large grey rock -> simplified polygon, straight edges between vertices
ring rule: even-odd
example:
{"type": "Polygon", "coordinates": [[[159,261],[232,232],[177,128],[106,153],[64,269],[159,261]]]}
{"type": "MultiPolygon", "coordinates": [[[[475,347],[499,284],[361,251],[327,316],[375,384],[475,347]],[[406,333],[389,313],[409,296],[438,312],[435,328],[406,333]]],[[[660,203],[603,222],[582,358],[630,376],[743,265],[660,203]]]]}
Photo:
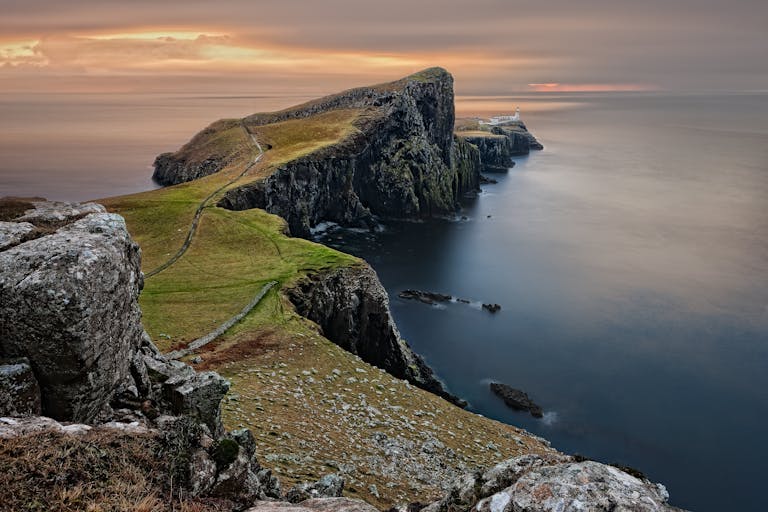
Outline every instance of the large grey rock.
{"type": "Polygon", "coordinates": [[[303,280],[294,288],[288,291],[288,295],[299,314],[317,323],[322,329],[323,335],[349,352],[359,355],[361,359],[417,386],[441,396],[458,405],[466,405],[461,400],[449,393],[420,356],[414,353],[404,340],[402,340],[389,310],[389,299],[374,270],[365,263],[354,267],[345,267],[317,273],[303,280]]]}
{"type": "Polygon", "coordinates": [[[503,508],[504,512],[555,512],[565,510],[582,510],[586,512],[620,511],[625,512],[654,512],[674,509],[667,505],[668,494],[663,486],[643,481],[613,467],[591,461],[563,464],[535,469],[520,478],[509,493],[511,497],[509,505],[503,508]]]}
{"type": "Polygon", "coordinates": [[[116,387],[128,377],[130,363],[141,339],[142,330],[137,299],[142,283],[139,248],[129,237],[123,218],[115,214],[87,212],[104,210],[100,205],[66,206],[62,213],[46,203],[35,203],[36,208],[20,218],[33,222],[55,222],[64,225],[51,234],[22,243],[0,253],[0,349],[0,357],[27,357],[40,384],[43,413],[56,419],[83,422],[92,421],[108,404],[116,387]],[[70,220],[84,214],[83,218],[67,224],[70,220]]]}
{"type": "Polygon", "coordinates": [[[28,360],[24,358],[0,362],[0,416],[22,417],[27,416],[39,416],[41,413],[40,392],[38,384],[28,360]]]}
{"type": "Polygon", "coordinates": [[[505,461],[483,473],[468,474],[458,480],[441,500],[426,507],[422,512],[458,512],[462,511],[485,512],[567,512],[571,511],[598,512],[620,511],[625,512],[669,512],[679,510],[666,503],[669,497],[664,486],[636,478],[614,467],[592,461],[574,462],[570,457],[557,455],[545,456],[527,455],[505,461]]]}
{"type": "Polygon", "coordinates": [[[253,507],[249,508],[246,512],[377,512],[376,508],[360,500],[345,498],[318,498],[304,501],[298,504],[292,504],[287,502],[261,501],[255,503],[253,507]]]}
{"type": "Polygon", "coordinates": [[[334,474],[330,474],[324,476],[315,483],[300,483],[291,488],[286,494],[287,501],[294,503],[299,503],[309,499],[318,498],[326,498],[341,497],[344,487],[344,480],[341,476],[334,474]]]}
{"type": "Polygon", "coordinates": [[[183,375],[166,380],[163,385],[166,398],[170,401],[174,413],[194,418],[207,426],[214,435],[220,435],[224,432],[221,420],[221,401],[229,388],[229,382],[222,378],[218,373],[209,371],[195,374],[190,377],[183,375]]]}

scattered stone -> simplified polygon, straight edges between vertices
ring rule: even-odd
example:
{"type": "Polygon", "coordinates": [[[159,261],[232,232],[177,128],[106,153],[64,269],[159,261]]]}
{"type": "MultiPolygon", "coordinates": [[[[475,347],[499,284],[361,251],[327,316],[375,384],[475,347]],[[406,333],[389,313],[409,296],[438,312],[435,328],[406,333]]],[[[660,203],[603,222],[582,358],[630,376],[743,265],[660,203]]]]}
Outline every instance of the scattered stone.
{"type": "Polygon", "coordinates": [[[256,502],[253,507],[246,510],[246,512],[378,512],[376,508],[360,500],[345,498],[318,498],[304,501],[298,504],[294,504],[287,502],[263,501],[256,502]]]}
{"type": "Polygon", "coordinates": [[[312,484],[306,483],[297,484],[286,493],[286,499],[291,503],[299,503],[309,499],[318,498],[332,498],[341,496],[344,488],[345,481],[340,475],[334,474],[324,475],[320,480],[312,484]]]}
{"type": "Polygon", "coordinates": [[[543,417],[543,412],[541,407],[535,403],[525,392],[511,387],[502,383],[491,382],[490,387],[491,391],[502,399],[507,406],[515,410],[524,411],[528,411],[533,416],[537,418],[543,417]]]}

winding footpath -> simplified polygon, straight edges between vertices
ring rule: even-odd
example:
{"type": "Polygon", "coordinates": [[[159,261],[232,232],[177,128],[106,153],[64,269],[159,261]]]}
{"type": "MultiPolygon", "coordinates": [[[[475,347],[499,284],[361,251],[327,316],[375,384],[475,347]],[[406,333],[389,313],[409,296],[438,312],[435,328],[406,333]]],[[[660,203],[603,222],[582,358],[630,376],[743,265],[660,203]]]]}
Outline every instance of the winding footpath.
{"type": "MultiPolygon", "coordinates": [[[[246,167],[240,174],[208,195],[198,206],[185,240],[180,249],[168,260],[159,266],[145,274],[145,278],[150,278],[165,270],[174,264],[186,253],[192,242],[204,210],[212,199],[224,189],[232,185],[245,175],[248,171],[262,159],[264,152],[261,146],[253,134],[247,128],[243,122],[242,127],[258,151],[258,155],[246,167]]],[[[224,322],[218,327],[209,333],[192,341],[186,348],[173,351],[167,354],[168,359],[178,359],[206,345],[220,336],[241,320],[256,307],[271,288],[279,283],[275,281],[270,281],[264,285],[252,300],[238,313],[224,322]]]]}
{"type": "Polygon", "coordinates": [[[168,260],[159,266],[145,274],[145,278],[150,278],[167,269],[182,257],[186,252],[190,246],[197,229],[200,219],[204,210],[208,205],[209,201],[224,189],[232,185],[245,175],[250,169],[260,161],[264,154],[263,150],[253,134],[247,128],[244,123],[242,126],[259,152],[252,162],[247,165],[243,172],[231,180],[214,191],[208,196],[198,205],[186,238],[180,249],[168,260]]]}

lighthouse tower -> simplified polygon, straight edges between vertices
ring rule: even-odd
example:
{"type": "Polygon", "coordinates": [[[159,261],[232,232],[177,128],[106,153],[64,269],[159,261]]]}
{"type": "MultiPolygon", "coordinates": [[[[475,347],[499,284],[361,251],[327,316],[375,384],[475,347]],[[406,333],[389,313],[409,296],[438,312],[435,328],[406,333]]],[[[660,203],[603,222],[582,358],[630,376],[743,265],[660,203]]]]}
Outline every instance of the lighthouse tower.
{"type": "Polygon", "coordinates": [[[514,116],[513,115],[511,121],[519,121],[520,119],[520,107],[518,106],[517,105],[516,110],[514,116]]]}

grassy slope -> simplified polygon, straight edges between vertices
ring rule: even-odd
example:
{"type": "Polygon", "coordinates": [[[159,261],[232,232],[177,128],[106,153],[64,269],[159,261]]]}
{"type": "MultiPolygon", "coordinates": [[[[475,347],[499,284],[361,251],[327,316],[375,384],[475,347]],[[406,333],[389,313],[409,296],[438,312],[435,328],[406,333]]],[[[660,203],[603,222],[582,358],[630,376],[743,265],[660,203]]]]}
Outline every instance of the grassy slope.
{"type": "MultiPolygon", "coordinates": [[[[351,494],[383,506],[397,501],[424,500],[439,493],[434,482],[415,480],[407,464],[396,464],[388,473],[372,456],[388,457],[371,438],[376,431],[420,446],[430,435],[455,451],[457,456],[443,461],[457,468],[486,466],[513,454],[547,450],[543,445],[514,428],[466,412],[367,365],[322,337],[310,323],[298,316],[280,290],[313,270],[360,263],[356,258],[311,242],[284,236],[284,220],[260,210],[230,211],[213,206],[206,208],[191,248],[174,266],[147,280],[140,299],[147,330],[163,351],[178,347],[204,334],[240,310],[268,280],[281,282],[242,322],[201,351],[204,368],[215,369],[232,381],[231,399],[224,408],[224,421],[229,428],[250,427],[256,435],[261,461],[274,469],[285,485],[341,469],[347,472],[351,494]],[[382,422],[367,423],[372,412],[360,404],[364,402],[380,412],[382,422]]],[[[255,148],[243,149],[248,140],[244,130],[232,130],[232,122],[221,122],[227,136],[209,130],[196,140],[210,150],[219,141],[239,149],[238,156],[221,172],[187,184],[102,201],[108,208],[125,216],[130,231],[142,247],[144,271],[153,269],[173,254],[183,241],[197,205],[207,195],[239,174],[255,155],[255,148]]],[[[249,128],[259,141],[273,146],[237,185],[266,176],[278,165],[343,139],[355,130],[354,122],[366,112],[342,109],[308,118],[249,128]]],[[[414,460],[428,455],[413,453],[414,460]]]]}

